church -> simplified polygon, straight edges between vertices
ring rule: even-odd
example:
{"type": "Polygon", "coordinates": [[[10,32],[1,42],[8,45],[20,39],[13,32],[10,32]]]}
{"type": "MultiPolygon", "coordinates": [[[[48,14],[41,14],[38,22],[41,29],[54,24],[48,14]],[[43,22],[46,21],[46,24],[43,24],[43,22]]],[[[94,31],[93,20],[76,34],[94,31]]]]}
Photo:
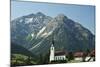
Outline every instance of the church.
{"type": "Polygon", "coordinates": [[[52,42],[52,44],[50,48],[50,62],[55,61],[61,61],[66,60],[66,53],[63,51],[55,51],[54,42],[52,42]]]}

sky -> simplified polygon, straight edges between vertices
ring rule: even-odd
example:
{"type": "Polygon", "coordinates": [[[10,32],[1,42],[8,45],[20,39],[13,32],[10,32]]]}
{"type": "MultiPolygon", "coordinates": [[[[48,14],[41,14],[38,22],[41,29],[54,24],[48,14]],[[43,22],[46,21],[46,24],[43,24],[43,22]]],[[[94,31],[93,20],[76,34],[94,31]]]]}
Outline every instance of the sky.
{"type": "Polygon", "coordinates": [[[12,20],[19,17],[33,13],[36,14],[34,13],[41,12],[48,16],[55,17],[59,14],[63,14],[67,16],[69,18],[76,22],[80,23],[81,24],[88,29],[94,34],[95,34],[95,6],[85,5],[80,5],[66,4],[62,4],[48,3],[31,2],[19,1],[12,1],[11,4],[11,20],[12,20]]]}

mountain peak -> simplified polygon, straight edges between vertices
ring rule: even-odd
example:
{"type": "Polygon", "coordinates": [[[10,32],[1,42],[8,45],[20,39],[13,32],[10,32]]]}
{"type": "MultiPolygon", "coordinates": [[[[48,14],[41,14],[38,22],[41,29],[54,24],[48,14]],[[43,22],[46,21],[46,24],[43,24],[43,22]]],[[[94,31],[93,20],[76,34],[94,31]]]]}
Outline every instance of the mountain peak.
{"type": "Polygon", "coordinates": [[[37,12],[36,15],[41,16],[46,16],[41,12],[37,12]]]}
{"type": "Polygon", "coordinates": [[[63,14],[59,14],[54,18],[59,21],[64,21],[62,20],[68,19],[66,18],[68,17],[63,14]]]}
{"type": "Polygon", "coordinates": [[[22,17],[32,17],[36,15],[32,13],[30,14],[22,17]]]}
{"type": "Polygon", "coordinates": [[[64,14],[58,14],[58,16],[62,17],[66,17],[65,16],[64,14]]]}

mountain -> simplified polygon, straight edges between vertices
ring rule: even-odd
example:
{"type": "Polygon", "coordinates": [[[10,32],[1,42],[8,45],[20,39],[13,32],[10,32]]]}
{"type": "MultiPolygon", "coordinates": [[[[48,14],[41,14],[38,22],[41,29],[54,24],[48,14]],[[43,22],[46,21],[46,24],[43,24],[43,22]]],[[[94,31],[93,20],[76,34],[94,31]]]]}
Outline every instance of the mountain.
{"type": "Polygon", "coordinates": [[[52,43],[52,40],[54,40],[54,45],[56,50],[64,50],[69,52],[70,51],[74,52],[77,51],[86,51],[88,49],[90,50],[95,49],[95,35],[94,35],[87,29],[80,24],[70,19],[66,16],[64,14],[60,14],[54,18],[47,16],[40,12],[39,12],[35,14],[31,14],[24,16],[20,17],[12,21],[11,22],[11,41],[15,43],[19,44],[30,51],[34,54],[36,55],[40,54],[44,54],[50,51],[49,50],[49,49],[52,43]]]}
{"type": "Polygon", "coordinates": [[[47,16],[40,12],[39,12],[35,14],[31,14],[17,18],[16,19],[11,21],[11,38],[12,42],[16,43],[17,44],[23,44],[21,45],[25,44],[29,44],[28,43],[26,40],[26,36],[27,36],[32,33],[34,32],[35,33],[30,36],[33,36],[34,35],[44,26],[51,20],[51,17],[47,16]]]}
{"type": "Polygon", "coordinates": [[[11,53],[14,54],[20,54],[28,56],[37,57],[29,51],[27,49],[20,45],[14,44],[16,43],[11,43],[12,47],[11,45],[11,53]]]}
{"type": "Polygon", "coordinates": [[[25,65],[23,66],[31,64],[29,65],[33,64],[32,65],[37,63],[37,61],[38,57],[34,55],[32,54],[34,53],[32,53],[25,48],[20,45],[14,44],[16,43],[11,43],[12,47],[11,45],[11,67],[20,66],[21,66],[25,65]],[[30,58],[30,59],[29,60],[29,58],[30,58]]]}

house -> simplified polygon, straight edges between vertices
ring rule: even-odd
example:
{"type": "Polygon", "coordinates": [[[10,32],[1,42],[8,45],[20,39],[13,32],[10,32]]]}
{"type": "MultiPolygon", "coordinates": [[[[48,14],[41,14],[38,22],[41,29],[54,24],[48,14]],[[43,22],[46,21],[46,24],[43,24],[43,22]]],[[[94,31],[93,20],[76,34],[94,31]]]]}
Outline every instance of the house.
{"type": "Polygon", "coordinates": [[[89,62],[95,61],[95,50],[92,50],[89,54],[89,59],[87,56],[86,61],[91,61],[89,62]]]}
{"type": "Polygon", "coordinates": [[[95,50],[91,51],[90,53],[82,52],[75,52],[74,55],[74,60],[77,61],[81,62],[84,61],[85,62],[90,61],[94,61],[95,59],[95,50]]]}
{"type": "Polygon", "coordinates": [[[79,61],[79,62],[83,61],[83,57],[82,59],[83,55],[83,52],[75,52],[74,55],[74,59],[75,61],[79,61]]]}
{"type": "Polygon", "coordinates": [[[52,44],[50,48],[50,62],[55,61],[61,61],[66,60],[66,53],[63,51],[55,51],[55,48],[53,44],[52,44]]]}

